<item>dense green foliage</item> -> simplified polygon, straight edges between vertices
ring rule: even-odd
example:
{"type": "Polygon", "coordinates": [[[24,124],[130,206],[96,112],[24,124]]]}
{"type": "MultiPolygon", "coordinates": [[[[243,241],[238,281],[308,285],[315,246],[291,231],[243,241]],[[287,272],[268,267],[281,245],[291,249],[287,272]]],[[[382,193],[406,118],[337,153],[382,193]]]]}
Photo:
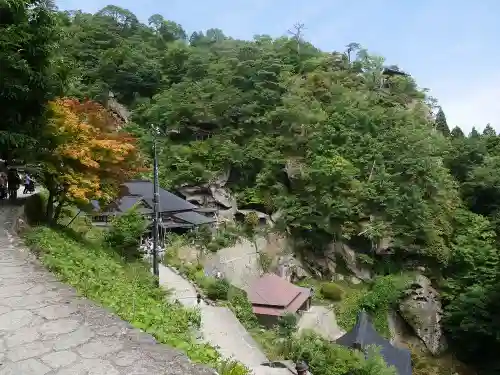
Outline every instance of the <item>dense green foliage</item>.
{"type": "Polygon", "coordinates": [[[3,159],[30,156],[26,151],[33,147],[44,120],[44,110],[48,100],[60,93],[61,87],[58,67],[60,62],[55,53],[58,41],[58,31],[56,27],[55,14],[51,6],[51,2],[42,0],[1,0],[0,5],[0,108],[2,119],[0,126],[0,143],[3,159]]]}
{"type": "Polygon", "coordinates": [[[278,328],[281,335],[285,337],[289,337],[296,332],[297,328],[298,319],[297,315],[292,313],[287,313],[289,314],[285,314],[278,319],[278,328]]]}
{"type": "Polygon", "coordinates": [[[148,224],[144,217],[136,210],[132,209],[113,219],[112,223],[108,231],[105,232],[105,239],[109,246],[114,249],[122,256],[128,258],[137,258],[140,256],[139,251],[140,240],[142,237],[148,225],[148,224]]]}
{"type": "Polygon", "coordinates": [[[363,309],[370,313],[373,318],[373,322],[378,332],[385,337],[390,338],[387,316],[388,309],[395,308],[401,294],[405,288],[409,279],[407,275],[398,276],[394,275],[378,276],[369,288],[363,287],[349,291],[341,304],[336,305],[336,311],[339,325],[344,329],[349,330],[355,325],[358,312],[363,309]]]}
{"type": "MultiPolygon", "coordinates": [[[[379,356],[375,355],[368,355],[368,360],[361,360],[363,354],[355,352],[347,351],[343,348],[339,346],[333,345],[327,341],[321,339],[313,334],[304,335],[300,340],[294,341],[290,341],[287,350],[287,356],[296,360],[300,359],[308,361],[311,373],[315,374],[334,375],[341,375],[345,374],[360,375],[376,374],[381,375],[392,375],[396,373],[393,368],[387,368],[379,356]]],[[[373,347],[370,352],[377,351],[373,347]]]]}
{"type": "MultiPolygon", "coordinates": [[[[468,136],[448,122],[441,107],[433,117],[433,103],[408,75],[384,75],[384,60],[352,43],[345,51],[324,53],[299,37],[274,39],[263,34],[250,41],[232,39],[216,28],[188,36],[179,24],[154,14],[145,26],[130,11],[111,5],[94,14],[75,12],[56,12],[36,1],[11,0],[2,2],[0,32],[0,64],[9,68],[0,70],[1,106],[4,116],[0,141],[20,146],[20,139],[29,139],[43,123],[43,107],[49,98],[64,89],[63,95],[96,99],[116,112],[110,93],[132,113],[127,128],[140,137],[145,153],[150,152],[149,124],[158,124],[164,135],[160,139],[160,175],[163,185],[174,188],[182,184],[203,184],[229,171],[227,187],[236,197],[240,208],[255,208],[268,213],[280,213],[276,229],[287,233],[303,254],[320,253],[331,241],[349,242],[364,252],[365,265],[394,264],[399,273],[399,260],[425,266],[443,295],[446,331],[453,351],[484,374],[499,372],[500,330],[497,308],[500,280],[499,244],[500,226],[500,138],[489,125],[481,135],[475,128],[468,136]],[[397,259],[372,260],[376,244],[391,238],[391,249],[397,253],[397,259]]],[[[340,322],[349,325],[359,307],[369,308],[379,318],[399,296],[398,277],[377,278],[371,289],[347,293],[341,305],[340,322]]],[[[317,374],[344,373],[339,367],[326,371],[334,354],[327,351],[316,367],[317,374]]],[[[232,242],[235,236],[223,237],[208,246],[213,250],[232,242]]],[[[310,340],[310,351],[326,350],[320,342],[310,340]]],[[[379,329],[386,330],[387,320],[375,319],[379,329]]]]}

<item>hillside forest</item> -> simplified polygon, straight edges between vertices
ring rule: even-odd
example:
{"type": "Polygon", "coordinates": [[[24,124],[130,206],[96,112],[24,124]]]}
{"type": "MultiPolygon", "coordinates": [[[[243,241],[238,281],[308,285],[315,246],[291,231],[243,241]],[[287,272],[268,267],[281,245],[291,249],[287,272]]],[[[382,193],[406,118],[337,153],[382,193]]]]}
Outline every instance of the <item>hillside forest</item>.
{"type": "Polygon", "coordinates": [[[375,269],[388,273],[423,267],[442,297],[444,330],[453,355],[482,374],[500,374],[500,178],[500,138],[491,126],[480,123],[469,135],[446,121],[444,109],[419,86],[404,68],[393,65],[354,42],[335,51],[322,51],[306,41],[298,25],[295,34],[276,38],[258,34],[251,40],[235,40],[217,28],[188,34],[181,25],[156,13],[144,23],[126,9],[110,5],[92,15],[79,11],[60,11],[46,0],[1,0],[0,5],[0,138],[3,160],[22,160],[43,165],[42,182],[50,193],[48,216],[57,220],[57,202],[78,202],[111,197],[118,180],[151,171],[151,123],[159,128],[158,145],[161,185],[172,190],[184,184],[202,185],[229,171],[227,187],[236,198],[239,207],[280,215],[275,228],[293,240],[296,252],[304,256],[321,254],[332,241],[347,243],[363,251],[375,269]],[[380,255],[375,249],[384,240],[390,239],[390,255],[380,255]],[[83,116],[97,126],[91,129],[77,120],[83,116]],[[128,132],[115,133],[109,124],[128,132]]]}

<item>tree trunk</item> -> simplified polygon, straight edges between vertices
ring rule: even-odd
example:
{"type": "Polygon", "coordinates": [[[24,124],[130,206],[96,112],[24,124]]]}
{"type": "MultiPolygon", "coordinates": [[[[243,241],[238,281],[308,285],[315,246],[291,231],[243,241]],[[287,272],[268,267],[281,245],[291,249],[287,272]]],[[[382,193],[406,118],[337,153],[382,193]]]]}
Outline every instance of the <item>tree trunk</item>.
{"type": "Polygon", "coordinates": [[[63,208],[65,203],[66,203],[62,197],[61,199],[56,207],[54,212],[53,223],[56,224],[57,224],[58,221],[62,212],[62,208],[63,208]]]}
{"type": "Polygon", "coordinates": [[[47,200],[46,209],[46,219],[48,223],[52,223],[53,222],[54,210],[55,194],[53,190],[51,189],[49,189],[49,195],[47,200]]]}

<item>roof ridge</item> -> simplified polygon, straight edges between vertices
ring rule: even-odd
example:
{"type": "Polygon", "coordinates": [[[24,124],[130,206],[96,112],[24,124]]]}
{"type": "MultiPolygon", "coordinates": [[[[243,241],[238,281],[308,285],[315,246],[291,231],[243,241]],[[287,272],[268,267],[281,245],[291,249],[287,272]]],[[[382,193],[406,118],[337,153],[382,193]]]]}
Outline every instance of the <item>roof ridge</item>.
{"type": "Polygon", "coordinates": [[[361,346],[362,347],[366,346],[365,345],[365,334],[368,329],[370,323],[368,317],[368,315],[364,309],[362,310],[361,310],[357,317],[357,324],[356,337],[355,342],[361,346]]]}

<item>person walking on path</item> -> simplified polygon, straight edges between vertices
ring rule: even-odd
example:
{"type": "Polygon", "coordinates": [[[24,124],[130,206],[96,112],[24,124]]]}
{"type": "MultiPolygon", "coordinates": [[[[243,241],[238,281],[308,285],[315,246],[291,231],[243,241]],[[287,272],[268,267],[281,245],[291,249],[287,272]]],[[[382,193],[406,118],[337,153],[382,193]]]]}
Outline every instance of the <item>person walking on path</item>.
{"type": "Polygon", "coordinates": [[[29,191],[31,182],[31,178],[29,174],[27,173],[25,174],[25,178],[23,194],[27,194],[29,191]]]}
{"type": "Polygon", "coordinates": [[[4,172],[0,172],[0,199],[2,200],[6,198],[7,198],[8,188],[8,181],[7,176],[4,172]]]}
{"type": "Polygon", "coordinates": [[[19,188],[21,181],[21,180],[17,171],[18,170],[11,168],[8,172],[7,178],[8,182],[8,186],[9,198],[12,199],[16,199],[17,197],[17,191],[19,188]]]}

